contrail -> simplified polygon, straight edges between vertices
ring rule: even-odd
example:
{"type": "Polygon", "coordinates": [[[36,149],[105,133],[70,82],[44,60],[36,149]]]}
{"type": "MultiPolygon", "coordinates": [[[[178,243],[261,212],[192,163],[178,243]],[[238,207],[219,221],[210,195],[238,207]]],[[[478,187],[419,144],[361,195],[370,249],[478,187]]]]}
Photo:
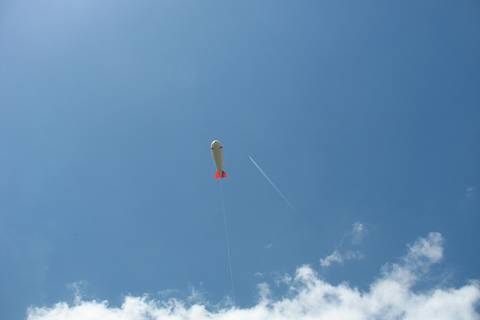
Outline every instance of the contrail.
{"type": "Polygon", "coordinates": [[[268,176],[265,172],[258,164],[253,158],[253,157],[249,155],[249,158],[250,160],[270,184],[285,202],[293,211],[296,211],[296,209],[291,203],[288,199],[276,185],[268,176]]]}

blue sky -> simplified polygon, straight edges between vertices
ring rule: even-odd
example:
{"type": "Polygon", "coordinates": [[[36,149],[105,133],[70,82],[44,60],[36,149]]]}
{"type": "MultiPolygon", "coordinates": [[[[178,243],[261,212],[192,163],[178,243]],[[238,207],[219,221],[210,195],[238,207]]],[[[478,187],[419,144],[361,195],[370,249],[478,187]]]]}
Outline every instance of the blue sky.
{"type": "Polygon", "coordinates": [[[220,196],[209,148],[210,140],[221,139],[225,148],[225,166],[229,174],[224,186],[230,232],[236,307],[247,308],[258,302],[258,283],[270,283],[306,264],[332,286],[344,281],[366,291],[387,262],[395,263],[408,253],[406,246],[434,231],[441,235],[445,257],[417,287],[463,286],[468,280],[480,278],[480,259],[476,251],[480,221],[480,88],[480,4],[475,1],[172,1],[118,1],[4,0],[0,2],[0,316],[6,319],[24,319],[28,307],[49,307],[60,301],[74,302],[74,286],[80,286],[85,300],[108,300],[112,306],[122,305],[125,296],[139,297],[147,293],[156,299],[169,290],[182,298],[197,290],[212,304],[232,295],[227,272],[220,196]],[[297,209],[292,211],[248,159],[251,154],[297,209]],[[323,268],[319,262],[335,252],[344,260],[323,268]]]}

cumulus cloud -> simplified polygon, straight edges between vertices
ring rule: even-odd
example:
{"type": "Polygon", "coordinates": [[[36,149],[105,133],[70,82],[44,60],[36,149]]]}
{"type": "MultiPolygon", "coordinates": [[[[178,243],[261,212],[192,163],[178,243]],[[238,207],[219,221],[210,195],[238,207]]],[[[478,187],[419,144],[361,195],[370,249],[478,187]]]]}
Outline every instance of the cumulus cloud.
{"type": "Polygon", "coordinates": [[[443,239],[440,233],[430,233],[427,237],[421,238],[408,247],[408,253],[397,263],[386,265],[377,279],[364,291],[344,283],[333,285],[324,280],[309,266],[302,266],[290,277],[284,277],[289,289],[285,295],[275,299],[271,298],[273,289],[266,283],[259,284],[259,302],[250,307],[242,308],[234,306],[212,307],[204,303],[193,303],[172,299],[165,301],[158,301],[144,297],[127,296],[121,306],[111,306],[105,301],[78,301],[72,305],[62,302],[50,307],[33,307],[28,310],[27,320],[198,320],[285,320],[289,319],[302,320],[354,320],[365,319],[408,320],[479,319],[480,315],[476,309],[480,300],[480,285],[476,282],[471,282],[457,288],[449,287],[437,287],[421,291],[415,290],[415,286],[432,264],[438,263],[443,257],[443,239]]]}

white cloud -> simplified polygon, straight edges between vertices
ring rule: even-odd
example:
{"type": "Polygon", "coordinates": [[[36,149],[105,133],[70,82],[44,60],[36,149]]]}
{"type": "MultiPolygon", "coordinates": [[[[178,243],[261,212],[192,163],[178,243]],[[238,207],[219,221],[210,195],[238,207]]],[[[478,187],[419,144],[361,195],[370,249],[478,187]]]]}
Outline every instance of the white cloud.
{"type": "Polygon", "coordinates": [[[336,250],[324,258],[320,259],[320,265],[323,267],[329,267],[334,263],[343,263],[343,258],[341,254],[336,250]]]}
{"type": "Polygon", "coordinates": [[[416,241],[413,245],[409,247],[409,251],[406,257],[408,263],[428,262],[433,263],[439,262],[443,257],[443,244],[444,240],[441,234],[436,232],[432,232],[425,238],[421,238],[416,241]],[[420,261],[424,259],[426,261],[420,261]]]}
{"type": "Polygon", "coordinates": [[[87,286],[87,282],[85,281],[77,281],[70,284],[66,286],[72,291],[74,296],[74,300],[75,304],[79,304],[82,300],[82,290],[87,286]]]}
{"type": "Polygon", "coordinates": [[[325,268],[329,267],[335,263],[342,264],[346,261],[351,260],[359,260],[363,259],[364,255],[359,251],[348,251],[344,253],[340,253],[338,250],[334,250],[332,253],[324,258],[320,259],[320,265],[325,268]]]}
{"type": "Polygon", "coordinates": [[[364,254],[358,250],[346,250],[341,248],[346,247],[352,247],[352,245],[360,245],[362,242],[366,234],[366,228],[365,224],[358,222],[353,223],[351,231],[343,235],[341,240],[337,247],[332,253],[325,257],[320,259],[320,263],[321,267],[326,268],[331,266],[334,264],[338,264],[342,265],[345,262],[349,260],[360,260],[364,258],[364,254]],[[348,243],[344,245],[346,239],[349,239],[348,243]]]}
{"type": "Polygon", "coordinates": [[[288,282],[289,292],[283,297],[276,299],[271,298],[272,289],[265,283],[259,285],[259,302],[248,308],[241,308],[233,306],[211,307],[203,303],[190,304],[177,300],[157,301],[144,297],[126,297],[122,305],[118,307],[110,306],[107,302],[89,301],[80,301],[75,304],[59,303],[51,307],[42,307],[30,308],[28,312],[28,320],[192,320],[285,320],[319,320],[402,319],[408,320],[479,319],[480,315],[475,309],[480,301],[480,286],[478,282],[471,282],[459,288],[437,288],[421,291],[414,290],[414,286],[428,270],[431,265],[440,261],[443,256],[443,237],[438,233],[430,233],[427,237],[418,239],[413,245],[409,246],[408,253],[399,263],[387,265],[379,277],[364,291],[344,283],[333,285],[321,279],[311,267],[305,266],[298,268],[294,276],[285,278],[288,282]]]}
{"type": "Polygon", "coordinates": [[[353,224],[353,232],[355,232],[359,233],[363,232],[365,227],[363,223],[357,222],[353,224]]]}
{"type": "Polygon", "coordinates": [[[366,234],[367,229],[366,228],[365,224],[358,222],[357,222],[353,224],[351,233],[352,241],[351,239],[352,244],[360,244],[363,240],[366,234]]]}
{"type": "Polygon", "coordinates": [[[331,254],[325,257],[320,259],[320,265],[323,267],[327,267],[331,266],[334,263],[343,263],[344,260],[342,255],[336,250],[334,250],[331,254]]]}

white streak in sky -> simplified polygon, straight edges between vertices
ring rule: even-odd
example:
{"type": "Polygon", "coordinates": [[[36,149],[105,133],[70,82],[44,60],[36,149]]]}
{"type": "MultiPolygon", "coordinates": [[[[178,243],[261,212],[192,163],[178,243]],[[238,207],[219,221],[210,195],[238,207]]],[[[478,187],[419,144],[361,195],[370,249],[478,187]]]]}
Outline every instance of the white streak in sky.
{"type": "Polygon", "coordinates": [[[221,182],[221,180],[219,180],[220,190],[221,191],[222,207],[224,224],[225,236],[227,252],[227,256],[228,268],[230,279],[232,294],[233,295],[233,299],[235,299],[235,292],[233,276],[231,257],[230,237],[229,235],[228,228],[227,215],[225,203],[225,199],[224,195],[223,186],[221,182]]]}
{"type": "Polygon", "coordinates": [[[253,158],[252,156],[249,156],[249,158],[254,165],[269,183],[274,189],[278,194],[293,211],[296,211],[296,209],[291,203],[288,199],[276,185],[268,176],[265,172],[258,164],[253,158]]]}

